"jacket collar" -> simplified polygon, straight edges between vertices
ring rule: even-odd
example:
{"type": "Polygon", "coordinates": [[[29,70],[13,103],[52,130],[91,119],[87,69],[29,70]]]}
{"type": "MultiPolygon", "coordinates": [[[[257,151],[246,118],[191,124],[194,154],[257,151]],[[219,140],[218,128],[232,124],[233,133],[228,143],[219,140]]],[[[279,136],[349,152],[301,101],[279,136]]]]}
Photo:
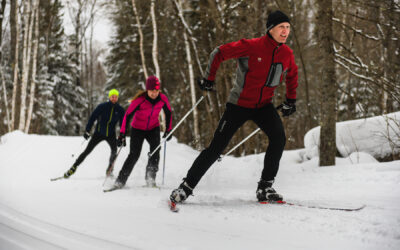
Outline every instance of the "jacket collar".
{"type": "Polygon", "coordinates": [[[282,43],[279,43],[273,39],[271,35],[270,35],[268,31],[267,34],[263,37],[266,39],[264,39],[266,46],[271,46],[271,44],[274,48],[282,45],[282,43]]]}
{"type": "Polygon", "coordinates": [[[153,104],[154,104],[161,100],[160,94],[158,95],[156,99],[153,99],[148,96],[146,92],[145,96],[146,100],[153,104]]]}
{"type": "Polygon", "coordinates": [[[114,105],[109,99],[107,103],[107,104],[113,106],[117,105],[118,102],[117,101],[114,105]]]}

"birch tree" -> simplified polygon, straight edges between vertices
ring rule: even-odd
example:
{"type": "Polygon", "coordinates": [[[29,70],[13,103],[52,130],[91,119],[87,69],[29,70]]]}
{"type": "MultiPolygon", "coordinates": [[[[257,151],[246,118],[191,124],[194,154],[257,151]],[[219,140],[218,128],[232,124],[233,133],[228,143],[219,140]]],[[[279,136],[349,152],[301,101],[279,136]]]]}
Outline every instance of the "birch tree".
{"type": "Polygon", "coordinates": [[[147,69],[145,59],[143,44],[144,40],[143,33],[139,16],[137,8],[136,9],[136,4],[135,0],[132,0],[132,5],[136,20],[139,36],[140,41],[139,42],[140,51],[142,66],[145,79],[149,78],[148,77],[147,69]]]}
{"type": "Polygon", "coordinates": [[[5,81],[3,65],[3,57],[2,50],[3,50],[2,46],[3,22],[6,5],[6,0],[2,0],[1,2],[0,11],[0,47],[1,45],[0,51],[0,69],[1,79],[3,91],[3,95],[6,113],[6,117],[7,125],[8,132],[11,132],[10,116],[9,111],[7,94],[7,90],[5,81]]]}
{"type": "Polygon", "coordinates": [[[151,5],[150,12],[152,21],[153,29],[153,38],[152,55],[153,61],[155,68],[156,75],[161,82],[161,76],[159,64],[158,59],[158,36],[156,19],[155,12],[155,0],[153,0],[151,1],[151,5]]]}
{"type": "Polygon", "coordinates": [[[20,109],[19,124],[18,129],[22,131],[25,129],[26,113],[27,86],[29,74],[29,69],[31,53],[32,34],[33,24],[33,20],[31,0],[30,2],[29,0],[25,2],[24,11],[24,39],[23,43],[22,66],[22,75],[21,84],[20,109]]]}
{"type": "MultiPolygon", "coordinates": [[[[190,46],[187,31],[187,30],[191,31],[185,20],[183,15],[182,4],[181,0],[174,0],[176,6],[178,10],[178,14],[182,23],[184,27],[183,35],[184,39],[185,46],[186,52],[186,58],[188,65],[189,79],[191,94],[191,98],[192,106],[194,106],[197,101],[195,87],[195,83],[192,58],[190,46]]],[[[200,133],[199,128],[198,111],[196,107],[193,111],[193,122],[194,132],[195,144],[198,150],[199,148],[200,150],[200,133]]]]}
{"type": "Polygon", "coordinates": [[[35,100],[36,78],[37,55],[38,51],[39,37],[39,4],[40,0],[37,0],[33,12],[34,10],[35,22],[35,38],[34,38],[32,47],[33,47],[32,69],[31,84],[29,100],[28,112],[26,122],[25,128],[24,132],[27,133],[29,132],[33,111],[34,102],[35,100]]]}

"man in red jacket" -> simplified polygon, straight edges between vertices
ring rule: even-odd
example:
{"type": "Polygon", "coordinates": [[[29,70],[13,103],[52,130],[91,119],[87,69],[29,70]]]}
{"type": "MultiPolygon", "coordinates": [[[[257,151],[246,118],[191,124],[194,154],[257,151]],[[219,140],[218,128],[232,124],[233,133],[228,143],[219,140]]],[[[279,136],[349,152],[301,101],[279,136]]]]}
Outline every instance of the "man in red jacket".
{"type": "Polygon", "coordinates": [[[269,138],[269,144],[265,156],[263,169],[256,193],[257,199],[261,201],[270,201],[274,202],[282,200],[282,196],[275,191],[272,186],[279,167],[279,163],[285,146],[286,138],[282,122],[276,108],[271,102],[276,88],[286,74],[286,101],[277,108],[282,110],[283,116],[289,116],[296,111],[296,93],[298,73],[292,50],[284,44],[290,32],[290,19],[280,11],[275,11],[268,16],[267,25],[267,35],[252,39],[242,39],[238,41],[225,44],[216,48],[211,54],[205,76],[199,83],[201,89],[207,91],[213,90],[216,73],[221,62],[229,59],[236,58],[238,62],[236,73],[236,78],[229,96],[225,111],[219,123],[209,147],[202,151],[189,170],[186,177],[178,188],[172,191],[170,198],[172,202],[178,203],[183,201],[191,194],[203,175],[219,157],[236,131],[248,120],[254,121],[269,138]]]}

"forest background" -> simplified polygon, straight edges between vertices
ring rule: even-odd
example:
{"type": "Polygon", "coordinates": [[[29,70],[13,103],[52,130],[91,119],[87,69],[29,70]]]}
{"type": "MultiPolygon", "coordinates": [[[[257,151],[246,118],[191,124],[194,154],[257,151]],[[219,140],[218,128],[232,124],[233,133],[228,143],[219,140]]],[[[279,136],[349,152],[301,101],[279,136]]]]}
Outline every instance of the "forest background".
{"type": "MultiPolygon", "coordinates": [[[[244,38],[251,38],[265,35],[267,15],[278,8],[291,18],[291,32],[287,45],[293,49],[296,62],[299,68],[299,82],[296,114],[283,119],[288,140],[286,149],[304,148],[304,134],[313,127],[321,126],[321,151],[334,156],[337,152],[335,145],[335,122],[359,119],[400,111],[400,5],[398,0],[277,0],[273,1],[255,0],[72,0],[0,0],[0,41],[1,47],[0,78],[0,135],[17,129],[27,133],[61,135],[83,135],[87,120],[96,105],[107,100],[108,89],[117,88],[120,92],[120,103],[125,109],[136,92],[144,88],[145,78],[150,75],[157,75],[162,82],[162,90],[169,98],[173,111],[173,120],[175,125],[202,95],[206,98],[173,135],[180,141],[200,150],[208,145],[225,107],[226,101],[235,78],[236,60],[225,61],[218,70],[215,92],[203,93],[197,88],[196,79],[201,76],[208,62],[209,54],[217,46],[244,38]],[[110,19],[111,36],[98,40],[95,31],[101,20],[110,19]],[[65,23],[66,17],[71,21],[68,28],[65,23]]],[[[263,133],[258,133],[236,150],[236,156],[264,152],[269,142],[263,133]]],[[[235,145],[257,128],[253,122],[247,122],[235,135],[228,148],[235,145]]],[[[278,106],[285,99],[285,84],[281,83],[272,102],[278,106]]],[[[398,159],[400,155],[389,155],[386,160],[398,159]]]]}

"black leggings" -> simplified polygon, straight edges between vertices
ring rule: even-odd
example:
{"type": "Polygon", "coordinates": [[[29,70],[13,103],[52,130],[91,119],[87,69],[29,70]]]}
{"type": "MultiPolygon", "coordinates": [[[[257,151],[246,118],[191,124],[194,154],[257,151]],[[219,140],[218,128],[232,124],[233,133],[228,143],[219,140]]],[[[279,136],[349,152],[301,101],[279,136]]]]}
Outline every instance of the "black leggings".
{"type": "MultiPolygon", "coordinates": [[[[124,163],[122,168],[119,173],[118,181],[125,184],[135,165],[140,155],[144,139],[149,143],[150,147],[150,153],[160,144],[160,129],[161,128],[157,127],[149,131],[147,131],[131,128],[130,147],[130,152],[127,158],[124,163]]],[[[158,170],[158,166],[160,155],[159,157],[160,148],[149,158],[146,170],[146,178],[148,177],[147,172],[151,172],[155,179],[155,174],[158,170]]]]}
{"type": "Polygon", "coordinates": [[[268,181],[269,180],[274,180],[279,168],[279,163],[285,146],[286,138],[283,125],[279,115],[273,105],[274,104],[269,104],[261,108],[255,109],[245,108],[229,103],[227,103],[225,111],[219,123],[218,127],[210,144],[207,148],[200,153],[189,170],[185,179],[188,185],[193,188],[196,186],[202,177],[211,166],[215,162],[226,147],[236,131],[248,120],[253,120],[269,138],[269,143],[264,160],[264,167],[262,173],[261,179],[268,181]]]}
{"type": "Polygon", "coordinates": [[[115,159],[117,150],[117,144],[116,140],[115,135],[109,136],[107,137],[97,133],[95,133],[91,138],[84,152],[82,152],[73,165],[77,167],[78,167],[91,152],[101,141],[106,140],[109,145],[111,149],[111,155],[109,159],[109,166],[107,167],[110,167],[115,159]]]}

